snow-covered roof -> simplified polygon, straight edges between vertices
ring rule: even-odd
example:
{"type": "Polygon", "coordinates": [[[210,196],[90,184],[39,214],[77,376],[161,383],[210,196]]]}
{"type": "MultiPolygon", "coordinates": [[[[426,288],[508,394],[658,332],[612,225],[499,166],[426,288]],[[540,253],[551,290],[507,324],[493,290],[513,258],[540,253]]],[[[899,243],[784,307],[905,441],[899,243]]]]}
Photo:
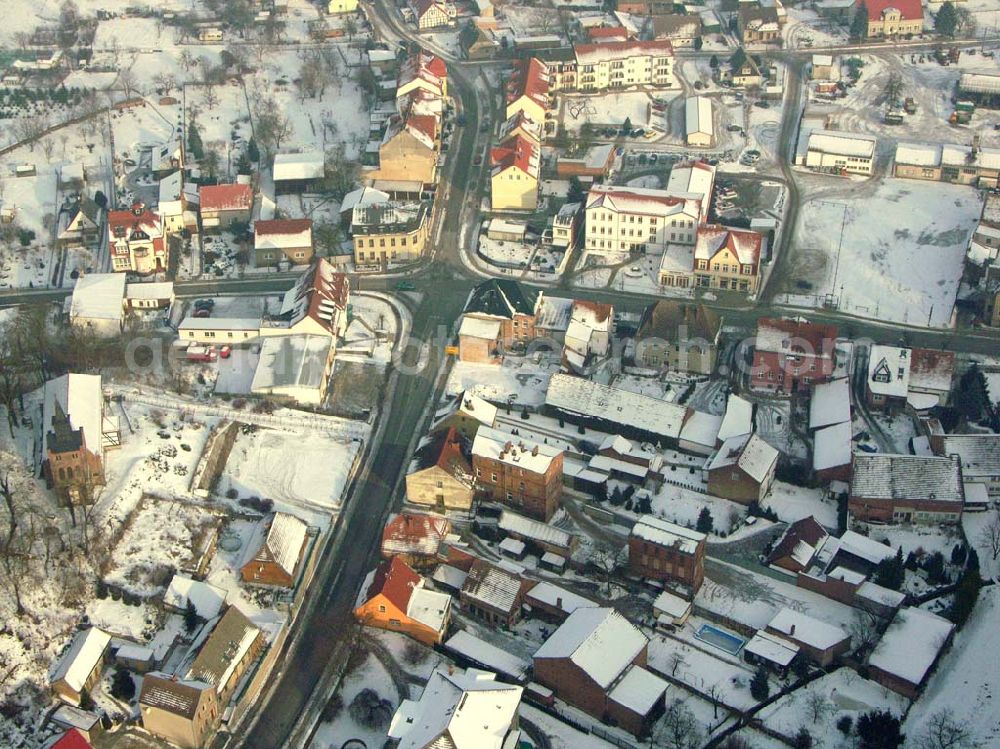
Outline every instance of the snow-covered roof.
{"type": "Polygon", "coordinates": [[[274,219],[272,220],[259,220],[254,223],[254,250],[269,249],[289,249],[307,247],[312,247],[312,219],[274,219]]]}
{"type": "Polygon", "coordinates": [[[178,680],[176,676],[159,673],[152,673],[144,675],[139,701],[142,706],[154,707],[187,718],[193,718],[202,699],[202,694],[213,686],[199,680],[178,680]]]}
{"type": "Polygon", "coordinates": [[[809,151],[818,151],[837,155],[864,158],[873,158],[876,141],[875,137],[861,134],[851,134],[837,131],[819,130],[813,130],[809,133],[808,146],[809,151]]]}
{"type": "Polygon", "coordinates": [[[819,429],[814,433],[813,458],[813,469],[817,471],[833,468],[850,464],[852,456],[852,426],[850,421],[846,421],[819,429]]]}
{"type": "Polygon", "coordinates": [[[568,327],[573,306],[574,300],[567,298],[554,297],[544,294],[539,301],[535,324],[536,328],[555,331],[565,331],[568,327]]]}
{"type": "Polygon", "coordinates": [[[521,589],[521,579],[516,575],[483,560],[476,560],[473,564],[462,588],[462,596],[489,606],[500,611],[511,612],[517,607],[521,589]]]}
{"type": "Polygon", "coordinates": [[[809,424],[809,429],[815,429],[845,422],[850,422],[851,418],[849,382],[847,378],[838,378],[825,383],[820,383],[813,386],[810,403],[809,424]]]}
{"type": "Polygon", "coordinates": [[[759,630],[744,646],[744,651],[782,667],[788,666],[800,650],[799,646],[784,639],[775,636],[763,630],[759,630]]]}
{"type": "Polygon", "coordinates": [[[847,530],[837,541],[835,551],[849,554],[864,560],[874,565],[890,557],[895,555],[895,550],[890,546],[881,543],[851,530],[847,530]]]}
{"type": "Polygon", "coordinates": [[[252,623],[234,604],[228,608],[200,649],[186,677],[203,681],[216,687],[220,693],[229,687],[233,675],[255,643],[262,634],[262,630],[252,623]]]}
{"type": "Polygon", "coordinates": [[[633,428],[649,434],[675,439],[679,437],[687,408],[680,405],[560,373],[556,373],[551,377],[546,394],[546,405],[571,413],[578,414],[633,428]]]}
{"type": "MultiPolygon", "coordinates": [[[[52,713],[51,721],[61,726],[76,728],[86,732],[94,728],[97,722],[101,720],[101,716],[92,712],[67,704],[62,704],[52,713]]],[[[91,749],[89,742],[84,741],[82,736],[78,732],[79,742],[66,741],[64,735],[63,739],[50,746],[46,744],[49,749],[91,749]]]]}
{"type": "Polygon", "coordinates": [[[749,401],[732,392],[728,397],[726,411],[717,436],[717,440],[725,441],[732,437],[748,434],[753,431],[753,406],[749,401]]]}
{"type": "Polygon", "coordinates": [[[567,614],[572,614],[577,608],[596,607],[596,603],[567,589],[546,581],[537,584],[529,590],[525,597],[526,603],[536,601],[559,609],[567,614]]]}
{"type": "Polygon", "coordinates": [[[398,749],[502,749],[508,746],[507,736],[516,720],[523,687],[497,682],[493,673],[470,669],[464,672],[460,670],[451,672],[441,669],[433,673],[422,693],[419,701],[403,700],[392,719],[388,732],[390,738],[399,740],[398,749]]]}
{"type": "Polygon", "coordinates": [[[627,214],[648,215],[660,218],[683,215],[697,220],[701,215],[701,195],[678,195],[661,189],[602,185],[594,185],[587,193],[586,210],[599,209],[627,214]]]}
{"type": "Polygon", "coordinates": [[[906,594],[902,592],[893,590],[879,585],[871,581],[865,581],[860,585],[856,591],[856,596],[879,604],[896,608],[902,605],[906,598],[906,594]]]}
{"type": "Polygon", "coordinates": [[[739,435],[726,440],[711,458],[707,466],[709,471],[736,465],[758,483],[763,482],[778,460],[779,452],[755,433],[747,435],[739,435]]]}
{"type": "Polygon", "coordinates": [[[435,631],[439,632],[443,631],[451,605],[451,597],[447,594],[430,590],[421,586],[414,589],[410,595],[406,613],[407,617],[430,628],[435,631]]]}
{"type": "Polygon", "coordinates": [[[327,367],[333,342],[330,337],[323,335],[299,334],[301,335],[271,336],[265,337],[261,345],[258,362],[251,384],[251,392],[267,392],[274,389],[299,388],[318,390],[322,388],[328,377],[327,367]]]}
{"type": "Polygon", "coordinates": [[[185,317],[178,326],[178,331],[198,331],[211,330],[234,331],[258,331],[261,326],[261,318],[233,318],[211,317],[203,318],[185,317]]]}
{"type": "Polygon", "coordinates": [[[495,340],[499,339],[502,324],[501,320],[482,318],[474,315],[466,314],[462,316],[462,320],[459,331],[460,336],[490,340],[495,340]]]}
{"type": "Polygon", "coordinates": [[[676,549],[682,553],[691,555],[695,554],[699,544],[706,539],[706,535],[669,522],[650,515],[644,515],[639,518],[631,530],[631,535],[649,542],[676,549]]]}
{"type": "Polygon", "coordinates": [[[530,665],[523,660],[473,635],[466,630],[460,630],[444,643],[444,649],[450,650],[478,663],[516,679],[523,679],[530,665]]]}
{"type": "Polygon", "coordinates": [[[631,665],[609,694],[609,698],[614,702],[641,716],[647,716],[658,703],[662,701],[669,683],[640,666],[631,665]]]}
{"type": "Polygon", "coordinates": [[[663,590],[656,598],[653,602],[653,608],[654,612],[661,612],[675,619],[683,617],[692,607],[692,603],[668,590],[663,590]]]}
{"type": "Polygon", "coordinates": [[[915,685],[920,684],[935,661],[954,629],[954,625],[940,616],[919,608],[909,607],[898,611],[869,658],[868,665],[915,685]]]}
{"type": "Polygon", "coordinates": [[[689,136],[694,133],[708,134],[710,137],[713,133],[712,104],[709,98],[700,96],[688,96],[685,103],[686,133],[689,136]]]}
{"type": "Polygon", "coordinates": [[[128,299],[145,300],[172,299],[174,296],[174,286],[173,282],[152,282],[148,283],[127,283],[124,296],[128,299]]]}
{"type": "Polygon", "coordinates": [[[106,274],[85,274],[78,279],[73,291],[70,312],[70,321],[83,320],[108,320],[121,321],[123,314],[123,301],[125,297],[126,273],[108,273],[106,274]]]}
{"type": "Polygon", "coordinates": [[[403,512],[390,518],[383,529],[381,548],[383,555],[406,554],[433,555],[437,553],[441,543],[451,530],[451,525],[447,518],[435,514],[412,512],[403,512]]]}
{"type": "Polygon", "coordinates": [[[577,608],[535,653],[534,659],[557,659],[568,658],[602,688],[607,689],[647,646],[647,638],[637,628],[613,608],[577,608]]]}
{"type": "Polygon", "coordinates": [[[467,573],[461,569],[445,564],[439,564],[432,575],[432,580],[436,583],[442,584],[452,589],[457,590],[461,589],[467,577],[467,573]]]}
{"type": "Polygon", "coordinates": [[[654,40],[648,41],[630,40],[622,42],[611,42],[588,44],[576,44],[574,49],[577,65],[596,65],[606,62],[621,61],[637,57],[673,57],[673,46],[668,40],[654,40]]]}
{"type": "Polygon", "coordinates": [[[515,556],[519,556],[524,553],[526,547],[523,542],[512,537],[509,537],[502,540],[498,546],[499,550],[503,553],[507,553],[515,556]]]}
{"type": "Polygon", "coordinates": [[[61,452],[56,445],[50,443],[53,418],[56,414],[56,403],[69,420],[72,430],[82,429],[87,448],[96,454],[101,455],[103,443],[103,393],[101,376],[70,373],[46,382],[44,386],[43,415],[43,423],[42,428],[46,438],[46,448],[61,452]]]}
{"type": "Polygon", "coordinates": [[[994,434],[954,434],[941,436],[941,454],[948,456],[957,456],[961,464],[964,479],[986,478],[993,477],[1000,475],[1000,435],[994,434]]]}
{"type": "Polygon", "coordinates": [[[316,151],[314,152],[292,153],[284,153],[276,154],[274,158],[273,178],[274,182],[293,180],[312,179],[323,178],[325,173],[325,157],[322,152],[316,151]]]}
{"type": "Polygon", "coordinates": [[[666,192],[674,194],[693,194],[703,196],[700,202],[702,218],[707,218],[716,174],[716,167],[710,165],[705,162],[698,161],[687,164],[679,164],[672,168],[666,186],[666,192]]]}
{"type": "Polygon", "coordinates": [[[859,454],[854,456],[854,469],[850,493],[852,497],[861,498],[915,500],[932,500],[942,502],[964,502],[959,458],[918,456],[895,454],[859,454]]]}
{"type": "Polygon", "coordinates": [[[185,575],[175,573],[164,595],[163,600],[164,605],[176,609],[182,610],[186,609],[189,601],[193,604],[196,612],[203,619],[210,620],[216,617],[226,601],[227,591],[203,581],[197,581],[185,575]]]}
{"type": "Polygon", "coordinates": [[[839,627],[786,607],[780,610],[768,624],[767,628],[783,634],[787,637],[819,650],[826,650],[845,640],[849,640],[850,636],[839,627]]]}
{"type": "Polygon", "coordinates": [[[937,394],[950,392],[955,366],[955,352],[936,349],[913,348],[911,354],[909,387],[911,391],[922,391],[937,394]]]}
{"type": "Polygon", "coordinates": [[[720,415],[711,414],[706,412],[691,410],[684,422],[680,436],[680,440],[714,449],[724,417],[720,415]]]}
{"type": "Polygon", "coordinates": [[[273,561],[284,571],[289,575],[294,576],[306,537],[308,525],[296,516],[282,512],[278,512],[273,519],[266,538],[255,558],[259,561],[273,561]]]}
{"type": "Polygon", "coordinates": [[[390,194],[370,186],[364,186],[346,194],[341,204],[340,213],[352,211],[357,207],[363,208],[384,203],[390,202],[390,194]]]}
{"type": "Polygon", "coordinates": [[[550,445],[527,441],[518,436],[486,426],[478,428],[473,444],[472,451],[473,458],[480,457],[500,462],[533,473],[541,474],[547,472],[554,460],[561,455],[563,451],[550,445]]]}
{"type": "Polygon", "coordinates": [[[890,397],[905,398],[908,392],[910,371],[910,349],[884,345],[875,344],[870,347],[868,363],[867,380],[868,387],[873,393],[890,397]]]}
{"type": "Polygon", "coordinates": [[[350,291],[350,281],[345,274],[337,272],[332,264],[325,258],[316,258],[310,267],[284,295],[278,316],[266,321],[267,327],[294,327],[308,316],[332,335],[337,334],[340,316],[346,312],[350,291]]]}
{"type": "Polygon", "coordinates": [[[105,652],[111,640],[111,636],[102,630],[95,627],[91,627],[86,630],[78,632],[74,637],[70,646],[63,655],[51,675],[51,682],[64,681],[73,691],[80,692],[84,689],[87,679],[102,660],[105,652]]]}

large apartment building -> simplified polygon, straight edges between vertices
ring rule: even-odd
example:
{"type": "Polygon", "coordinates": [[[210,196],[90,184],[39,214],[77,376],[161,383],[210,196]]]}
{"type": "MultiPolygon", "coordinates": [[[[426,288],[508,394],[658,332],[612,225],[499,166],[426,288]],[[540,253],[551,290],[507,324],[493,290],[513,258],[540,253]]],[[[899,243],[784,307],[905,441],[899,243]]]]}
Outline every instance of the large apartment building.
{"type": "Polygon", "coordinates": [[[354,207],[352,215],[352,235],[354,246],[354,259],[357,267],[386,268],[392,265],[413,262],[419,258],[424,248],[429,233],[430,221],[429,202],[399,203],[386,202],[354,207]]]}
{"type": "Polygon", "coordinates": [[[547,110],[550,74],[548,66],[536,57],[515,62],[513,71],[505,86],[506,115],[508,119],[522,111],[529,119],[540,124],[544,123],[547,110]]]}
{"type": "Polygon", "coordinates": [[[585,249],[625,258],[634,253],[661,252],[670,244],[695,246],[701,215],[701,196],[693,194],[673,194],[664,190],[596,185],[589,191],[585,211],[585,249]]]}
{"type": "Polygon", "coordinates": [[[673,88],[678,86],[674,71],[674,53],[672,44],[668,41],[645,41],[632,40],[626,41],[575,45],[574,50],[574,64],[564,64],[552,71],[551,87],[555,89],[577,90],[587,92],[641,86],[664,88],[673,88]]]}

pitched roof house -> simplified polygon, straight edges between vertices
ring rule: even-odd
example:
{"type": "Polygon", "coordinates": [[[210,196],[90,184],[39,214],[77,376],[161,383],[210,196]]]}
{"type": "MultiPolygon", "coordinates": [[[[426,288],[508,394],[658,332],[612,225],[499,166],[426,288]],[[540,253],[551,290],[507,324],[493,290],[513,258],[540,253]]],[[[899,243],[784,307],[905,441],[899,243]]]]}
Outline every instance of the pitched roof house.
{"type": "Polygon", "coordinates": [[[945,457],[889,454],[859,454],[854,456],[854,470],[849,492],[848,511],[856,518],[864,521],[936,523],[941,522],[959,522],[964,508],[965,496],[961,461],[958,456],[945,457]]]}
{"type": "Polygon", "coordinates": [[[538,123],[544,123],[547,110],[550,79],[550,72],[546,63],[534,57],[515,61],[512,72],[505,82],[506,118],[510,118],[518,112],[522,112],[531,120],[538,123]]]}
{"type": "Polygon", "coordinates": [[[176,677],[163,674],[146,674],[143,679],[139,700],[139,708],[143,727],[154,735],[167,740],[182,749],[201,749],[207,739],[218,725],[221,714],[216,690],[206,682],[180,680],[176,677]]]}
{"type": "Polygon", "coordinates": [[[447,97],[447,66],[443,59],[431,53],[418,51],[407,56],[401,64],[397,76],[396,96],[401,97],[407,95],[415,90],[423,90],[439,98],[447,97]]]}
{"type": "Polygon", "coordinates": [[[399,557],[409,565],[428,564],[436,564],[440,545],[451,532],[451,523],[447,518],[436,515],[404,511],[390,518],[383,530],[381,548],[383,558],[399,557]]]}
{"type": "Polygon", "coordinates": [[[457,396],[445,410],[438,412],[438,417],[432,427],[433,431],[447,431],[454,428],[457,436],[470,444],[474,438],[479,426],[494,427],[496,422],[497,407],[479,396],[469,391],[465,391],[457,396]]]}
{"type": "Polygon", "coordinates": [[[464,450],[455,427],[444,430],[439,430],[431,434],[430,440],[419,448],[414,455],[414,469],[405,475],[407,501],[424,506],[453,510],[467,510],[471,509],[474,493],[474,479],[472,465],[464,450]]]}
{"type": "Polygon", "coordinates": [[[347,326],[346,312],[350,293],[350,280],[345,274],[336,272],[332,264],[325,258],[314,259],[310,268],[301,275],[295,285],[284,294],[281,306],[276,314],[266,318],[261,323],[260,336],[293,335],[304,333],[312,333],[330,336],[335,339],[343,336],[347,326]]]}
{"type": "Polygon", "coordinates": [[[312,219],[285,219],[259,220],[254,223],[254,244],[255,262],[258,267],[273,265],[282,260],[286,260],[295,265],[308,264],[313,258],[314,251],[313,244],[312,219]]]}
{"type": "Polygon", "coordinates": [[[708,490],[710,494],[746,504],[764,499],[772,484],[780,453],[755,433],[732,437],[726,440],[709,460],[706,467],[708,474],[708,490]]]}
{"type": "Polygon", "coordinates": [[[814,323],[799,319],[773,318],[760,318],[758,322],[757,332],[754,345],[752,389],[787,394],[809,389],[814,384],[827,381],[833,372],[837,329],[835,325],[814,323]]]}
{"type": "Polygon", "coordinates": [[[98,336],[115,336],[121,334],[124,317],[124,300],[127,277],[122,273],[95,274],[83,274],[77,281],[73,290],[69,316],[71,325],[89,329],[98,336]]]}
{"type": "Polygon", "coordinates": [[[68,649],[64,652],[50,676],[50,684],[53,691],[58,698],[71,705],[79,706],[83,692],[91,691],[100,679],[105,657],[111,638],[109,634],[94,626],[76,633],[68,649]]]}
{"type": "Polygon", "coordinates": [[[541,162],[541,153],[538,142],[520,132],[516,132],[490,150],[491,168],[491,206],[494,211],[514,210],[533,211],[537,206],[538,190],[541,162]]]}
{"type": "Polygon", "coordinates": [[[498,625],[507,629],[511,629],[521,617],[521,606],[526,589],[525,582],[522,577],[481,559],[476,559],[472,564],[460,593],[461,608],[468,613],[493,625],[498,625]]]}
{"type": "Polygon", "coordinates": [[[204,185],[199,188],[199,209],[202,221],[202,225],[205,229],[226,228],[238,221],[249,222],[253,205],[253,187],[246,182],[236,184],[204,185]]]}
{"type": "Polygon", "coordinates": [[[241,576],[244,582],[260,585],[290,588],[295,585],[299,570],[307,544],[308,525],[295,516],[286,513],[278,512],[274,517],[265,539],[252,559],[245,563],[241,568],[241,576]]]}
{"type": "Polygon", "coordinates": [[[697,374],[710,374],[715,371],[719,336],[724,318],[703,305],[674,300],[662,300],[645,307],[636,336],[635,360],[641,367],[666,368],[697,374]]]}
{"type": "Polygon", "coordinates": [[[460,360],[487,363],[497,363],[503,351],[509,349],[515,342],[525,343],[535,336],[536,313],[541,295],[536,292],[524,289],[515,281],[507,279],[491,279],[481,283],[472,290],[464,308],[459,331],[460,360]]]}
{"type": "Polygon", "coordinates": [[[766,632],[798,645],[804,655],[821,667],[829,666],[835,660],[849,651],[851,642],[851,636],[836,626],[789,608],[782,608],[767,625],[766,632]]]}
{"type": "Polygon", "coordinates": [[[219,620],[199,651],[187,674],[186,679],[200,681],[214,686],[219,697],[219,704],[225,706],[234,692],[240,680],[265,647],[263,631],[251,622],[235,605],[231,605],[219,620]]]}
{"type": "Polygon", "coordinates": [[[107,217],[112,268],[116,272],[130,272],[143,275],[165,272],[169,266],[169,248],[166,241],[160,216],[141,203],[137,203],[129,210],[114,210],[108,212],[107,217]]]}
{"type": "Polygon", "coordinates": [[[830,535],[816,520],[813,516],[808,516],[789,525],[773,546],[767,557],[767,564],[792,572],[800,572],[810,567],[816,554],[830,535]]]}
{"type": "Polygon", "coordinates": [[[369,578],[354,612],[355,618],[364,625],[402,632],[427,645],[440,644],[450,621],[452,600],[449,595],[426,589],[422,577],[397,556],[382,561],[369,578]]]}
{"type": "Polygon", "coordinates": [[[915,607],[906,607],[899,610],[869,657],[868,668],[871,679],[913,701],[917,698],[941,652],[950,641],[955,628],[951,622],[931,612],[915,607]]]}

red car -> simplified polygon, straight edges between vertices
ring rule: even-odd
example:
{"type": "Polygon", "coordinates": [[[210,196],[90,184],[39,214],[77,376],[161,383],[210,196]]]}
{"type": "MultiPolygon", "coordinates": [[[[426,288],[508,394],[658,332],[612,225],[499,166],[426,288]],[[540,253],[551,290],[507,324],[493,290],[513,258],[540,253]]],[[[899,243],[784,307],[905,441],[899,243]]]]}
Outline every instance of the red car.
{"type": "Polygon", "coordinates": [[[228,359],[231,355],[232,350],[230,345],[225,345],[220,348],[219,354],[220,358],[224,359],[228,359]]]}
{"type": "Polygon", "coordinates": [[[198,318],[207,318],[211,316],[211,310],[202,308],[203,309],[198,309],[193,312],[193,317],[198,318]]]}

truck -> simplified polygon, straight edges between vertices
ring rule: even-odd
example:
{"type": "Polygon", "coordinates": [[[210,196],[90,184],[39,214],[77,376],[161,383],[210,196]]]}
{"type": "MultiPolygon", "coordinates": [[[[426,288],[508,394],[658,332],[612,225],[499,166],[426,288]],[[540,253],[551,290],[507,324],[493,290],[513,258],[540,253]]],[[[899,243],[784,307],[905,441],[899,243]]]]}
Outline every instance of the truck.
{"type": "Polygon", "coordinates": [[[217,358],[217,352],[214,346],[189,346],[185,352],[185,360],[192,362],[214,362],[217,358]]]}

